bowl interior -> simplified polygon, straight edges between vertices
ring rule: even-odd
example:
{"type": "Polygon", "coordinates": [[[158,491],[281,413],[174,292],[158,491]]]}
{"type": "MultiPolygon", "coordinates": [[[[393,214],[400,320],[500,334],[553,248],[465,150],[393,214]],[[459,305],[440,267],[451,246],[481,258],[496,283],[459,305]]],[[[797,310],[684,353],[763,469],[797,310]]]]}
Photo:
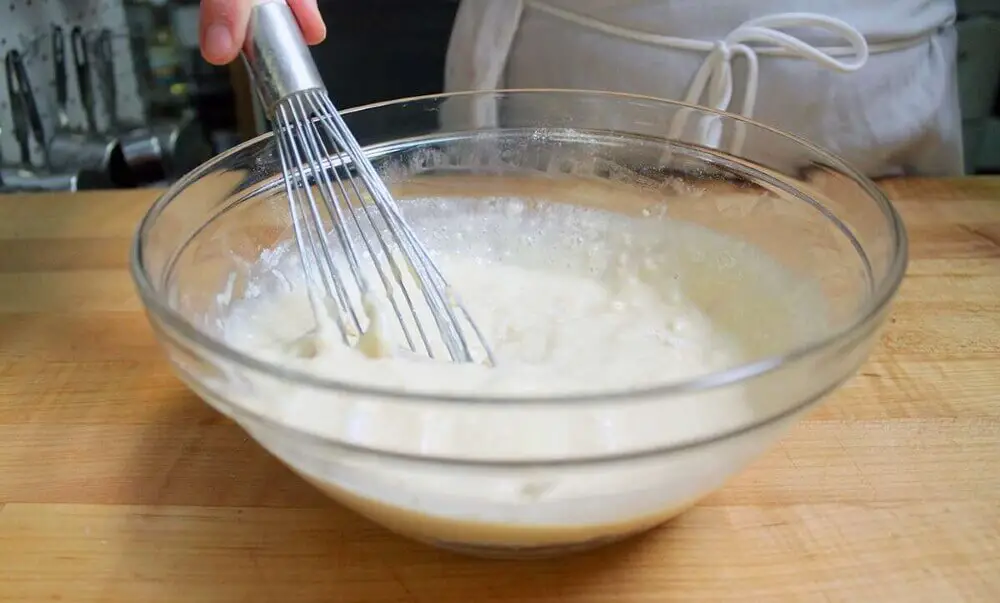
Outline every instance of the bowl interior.
{"type": "MultiPolygon", "coordinates": [[[[476,401],[560,403],[567,400],[605,404],[601,411],[627,416],[629,400],[662,419],[657,403],[670,401],[670,412],[681,418],[709,405],[727,408],[726,396],[698,395],[701,390],[736,387],[756,406],[755,412],[688,429],[682,420],[671,430],[659,423],[605,453],[636,454],[748,430],[801,408],[831,390],[859,365],[905,265],[905,239],[895,213],[874,187],[831,156],[797,140],[739,119],[703,112],[723,125],[724,137],[708,145],[697,129],[667,139],[662,124],[677,112],[697,110],[672,103],[597,93],[513,92],[417,99],[378,106],[346,115],[381,175],[431,245],[450,242],[431,227],[440,200],[459,199],[467,208],[488,207],[498,198],[523,198],[529,214],[562,204],[582,205],[623,217],[628,226],[613,221],[590,237],[631,239],[636,260],[645,252],[672,257],[687,294],[717,322],[745,343],[745,355],[725,370],[693,381],[663,383],[645,390],[626,389],[543,399],[475,396],[476,401]],[[407,125],[406,117],[427,111],[439,115],[436,127],[407,125]],[[689,238],[677,223],[714,234],[719,245],[689,238]],[[479,101],[486,99],[496,111],[484,117],[479,101]],[[754,264],[765,262],[780,270],[759,271],[754,264]]],[[[378,408],[380,416],[407,418],[417,403],[469,402],[470,396],[414,396],[385,388],[351,389],[341,380],[324,380],[258,362],[223,342],[220,328],[232,301],[251,295],[270,277],[276,250],[289,248],[292,229],[274,141],[265,136],[197,170],[162,197],[141,226],[137,243],[138,280],[155,325],[201,365],[180,368],[210,401],[264,422],[277,401],[288,408],[286,392],[300,389],[302,405],[275,423],[324,438],[319,416],[308,413],[336,405],[346,393],[378,408]],[[248,373],[217,371],[224,362],[267,374],[268,387],[237,388],[248,373]]],[[[507,415],[508,406],[450,408],[456,426],[489,423],[498,431],[519,429],[526,416],[507,415]]],[[[397,440],[360,439],[346,443],[390,453],[446,458],[452,451],[419,449],[397,440]]],[[[552,459],[553,450],[542,442],[537,449],[512,451],[504,446],[482,450],[481,460],[507,459],[514,452],[525,459],[552,459]]],[[[469,244],[501,250],[519,243],[516,230],[469,244]]],[[[567,225],[567,239],[580,236],[567,225]]]]}
{"type": "MultiPolygon", "coordinates": [[[[522,198],[535,213],[548,204],[574,204],[625,215],[631,220],[585,235],[600,238],[630,236],[635,255],[671,253],[687,294],[727,330],[735,332],[749,347],[746,361],[788,352],[813,340],[850,327],[871,300],[878,278],[869,246],[860,240],[850,216],[839,216],[831,201],[808,191],[809,182],[794,181],[742,159],[694,146],[623,134],[551,128],[547,129],[503,129],[413,138],[371,147],[373,161],[430,249],[456,243],[434,230],[435,218],[447,210],[433,201],[460,199],[468,212],[502,198],[522,198]],[[710,249],[670,226],[678,221],[724,235],[726,244],[710,249]],[[752,269],[755,256],[781,266],[782,274],[752,269]]],[[[209,336],[217,337],[228,300],[242,298],[268,275],[268,255],[289,247],[293,234],[284,187],[274,172],[273,148],[267,147],[257,158],[258,180],[248,186],[246,173],[215,172],[192,184],[177,201],[212,199],[198,226],[174,210],[163,215],[188,222],[177,229],[190,231],[190,236],[166,246],[173,255],[159,276],[162,289],[172,308],[209,336]],[[241,176],[242,190],[232,194],[233,176],[241,176]]],[[[504,237],[467,240],[483,254],[520,243],[516,224],[504,237]]],[[[817,168],[808,179],[821,181],[827,174],[817,168]]],[[[567,224],[566,237],[582,236],[567,224]]]]}

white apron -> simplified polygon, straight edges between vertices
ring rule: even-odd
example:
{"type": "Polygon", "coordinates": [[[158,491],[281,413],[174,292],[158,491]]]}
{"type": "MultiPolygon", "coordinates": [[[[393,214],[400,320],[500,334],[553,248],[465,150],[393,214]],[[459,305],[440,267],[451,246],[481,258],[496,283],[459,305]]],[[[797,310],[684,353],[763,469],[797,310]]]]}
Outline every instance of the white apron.
{"type": "MultiPolygon", "coordinates": [[[[963,171],[961,126],[956,77],[955,0],[462,0],[449,45],[445,78],[446,91],[510,88],[561,88],[617,91],[680,100],[740,114],[808,139],[836,153],[870,176],[899,175],[960,175],[963,171]]],[[[706,144],[716,144],[721,136],[712,123],[703,123],[699,130],[706,144]]],[[[665,135],[687,125],[674,121],[665,135]]],[[[488,110],[476,119],[495,119],[488,110]]]]}

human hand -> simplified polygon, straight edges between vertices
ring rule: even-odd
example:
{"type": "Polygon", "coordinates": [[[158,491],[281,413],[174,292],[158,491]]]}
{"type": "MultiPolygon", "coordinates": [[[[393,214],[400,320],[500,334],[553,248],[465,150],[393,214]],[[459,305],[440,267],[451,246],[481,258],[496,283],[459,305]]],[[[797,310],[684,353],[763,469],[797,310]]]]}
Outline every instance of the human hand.
{"type": "MultiPolygon", "coordinates": [[[[200,44],[203,57],[212,64],[224,65],[234,60],[239,54],[245,39],[251,8],[258,0],[201,0],[200,11],[200,44]]],[[[311,45],[323,41],[326,35],[326,27],[317,5],[317,0],[285,0],[295,15],[306,42],[311,45]]]]}

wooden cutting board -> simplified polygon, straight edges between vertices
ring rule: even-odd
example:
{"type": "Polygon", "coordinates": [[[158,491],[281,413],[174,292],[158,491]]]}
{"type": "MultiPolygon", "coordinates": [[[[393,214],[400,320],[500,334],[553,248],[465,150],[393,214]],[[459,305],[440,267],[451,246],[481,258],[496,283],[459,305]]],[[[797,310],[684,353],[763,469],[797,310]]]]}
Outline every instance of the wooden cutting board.
{"type": "Polygon", "coordinates": [[[497,562],[462,558],[403,540],[328,502],[190,393],[172,375],[147,325],[126,270],[128,239],[154,191],[0,198],[0,601],[7,602],[332,602],[523,603],[549,601],[600,602],[752,602],[935,603],[1000,601],[1000,179],[897,180],[883,184],[909,225],[912,263],[881,344],[861,373],[743,475],[668,526],[636,540],[590,554],[543,562],[497,562]]]}

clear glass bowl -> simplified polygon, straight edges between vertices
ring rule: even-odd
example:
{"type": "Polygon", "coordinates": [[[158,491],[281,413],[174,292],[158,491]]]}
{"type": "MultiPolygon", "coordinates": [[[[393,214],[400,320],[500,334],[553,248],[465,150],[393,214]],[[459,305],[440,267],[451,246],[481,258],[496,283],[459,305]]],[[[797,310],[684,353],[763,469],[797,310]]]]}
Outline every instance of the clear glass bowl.
{"type": "Polygon", "coordinates": [[[226,346],[216,326],[221,296],[240,297],[261,271],[260,254],[289,241],[291,233],[273,138],[264,135],[208,162],[168,189],[140,223],[133,247],[132,272],[151,322],[178,375],[213,407],[230,417],[285,464],[338,501],[394,531],[442,547],[479,555],[536,557],[592,547],[647,530],[675,516],[724,483],[775,442],[797,418],[854,373],[867,356],[905,271],[907,239],[898,215],[876,186],[837,158],[801,140],[740,118],[663,100],[611,93],[547,90],[465,93],[408,99],[353,109],[344,115],[401,203],[440,195],[478,198],[530,195],[535,201],[589,204],[651,220],[684,221],[714,230],[765,256],[820,293],[818,302],[797,310],[798,327],[783,309],[790,293],[777,288],[746,307],[741,267],[706,257],[700,267],[714,274],[708,296],[717,318],[757,343],[753,359],[716,374],[644,389],[547,398],[433,396],[355,386],[276,366],[226,346]],[[530,444],[515,458],[484,449],[453,456],[394,443],[330,438],[318,424],[278,411],[286,394],[328,405],[360,404],[397,416],[427,411],[514,431],[526,417],[571,423],[578,416],[655,412],[667,421],[604,454],[534,452],[530,444]],[[670,430],[670,416],[680,419],[735,392],[753,401],[754,417],[670,430]]]}

